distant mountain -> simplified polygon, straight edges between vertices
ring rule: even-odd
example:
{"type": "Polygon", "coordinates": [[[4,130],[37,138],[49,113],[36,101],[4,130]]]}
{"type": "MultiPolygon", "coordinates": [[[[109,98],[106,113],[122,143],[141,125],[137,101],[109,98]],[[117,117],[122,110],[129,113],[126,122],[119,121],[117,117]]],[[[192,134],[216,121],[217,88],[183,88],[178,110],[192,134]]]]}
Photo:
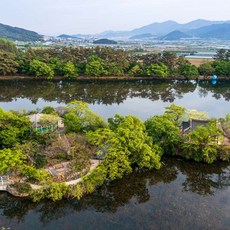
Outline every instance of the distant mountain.
{"type": "Polygon", "coordinates": [[[162,37],[161,36],[161,40],[166,40],[170,41],[174,40],[178,40],[186,38],[190,38],[191,36],[183,32],[177,30],[172,32],[171,32],[168,34],[162,37]]]}
{"type": "Polygon", "coordinates": [[[168,34],[159,38],[162,40],[178,40],[186,38],[191,38],[210,39],[215,39],[226,40],[230,40],[230,23],[224,23],[222,24],[217,24],[206,26],[196,29],[189,30],[185,32],[179,31],[178,30],[171,32],[168,34]]]}
{"type": "Polygon", "coordinates": [[[211,39],[209,38],[215,39],[230,40],[230,23],[224,23],[222,24],[217,24],[203,27],[193,30],[188,31],[187,34],[189,34],[191,36],[197,37],[205,39],[211,39]]]}
{"type": "Polygon", "coordinates": [[[187,30],[196,29],[203,27],[217,24],[230,23],[230,21],[211,21],[202,19],[199,19],[192,21],[183,25],[184,29],[183,27],[183,30],[187,30]]]}
{"type": "Polygon", "coordinates": [[[4,38],[9,40],[18,41],[37,41],[42,40],[43,36],[38,34],[38,33],[24,29],[16,27],[8,26],[10,25],[5,25],[0,23],[0,38],[4,38]]]}
{"type": "Polygon", "coordinates": [[[135,39],[137,40],[146,39],[154,38],[156,36],[154,36],[150,33],[145,33],[147,34],[143,34],[135,35],[129,38],[130,39],[136,40],[135,39]]]}
{"type": "Polygon", "coordinates": [[[97,44],[117,44],[117,42],[112,40],[106,39],[98,39],[100,40],[96,40],[92,43],[97,44]]]}
{"type": "Polygon", "coordinates": [[[124,37],[129,38],[137,35],[150,34],[158,36],[164,36],[174,31],[178,31],[185,32],[195,29],[198,29],[202,27],[221,24],[226,23],[230,24],[230,21],[211,21],[200,19],[187,23],[183,24],[178,23],[174,21],[167,21],[160,23],[153,23],[130,31],[117,31],[119,32],[113,31],[107,31],[99,35],[105,38],[111,38],[124,37]]]}
{"type": "Polygon", "coordinates": [[[165,22],[159,23],[155,23],[132,30],[131,33],[134,35],[136,35],[150,33],[154,35],[161,35],[166,34],[175,30],[177,30],[180,24],[174,21],[167,21],[165,22]]]}

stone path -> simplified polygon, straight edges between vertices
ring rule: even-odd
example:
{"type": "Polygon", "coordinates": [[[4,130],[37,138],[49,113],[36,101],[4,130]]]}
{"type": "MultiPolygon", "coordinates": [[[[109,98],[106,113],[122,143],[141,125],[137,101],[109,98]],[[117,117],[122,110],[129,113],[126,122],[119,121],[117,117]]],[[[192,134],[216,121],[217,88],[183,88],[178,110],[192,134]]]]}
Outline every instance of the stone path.
{"type": "MultiPolygon", "coordinates": [[[[95,169],[98,165],[99,167],[100,161],[98,160],[91,160],[91,165],[89,171],[85,176],[89,175],[93,169],[95,169]]],[[[78,179],[65,182],[67,185],[75,185],[79,183],[79,182],[83,179],[81,178],[78,179]]],[[[42,187],[43,186],[32,184],[30,184],[31,188],[35,190],[37,189],[41,189],[42,187]]]]}
{"type": "MultiPolygon", "coordinates": [[[[85,176],[89,175],[93,169],[95,169],[100,163],[100,161],[98,160],[91,160],[91,166],[89,171],[85,176]]],[[[83,178],[78,178],[80,179],[72,180],[65,183],[68,185],[75,185],[81,181],[82,179],[83,178]]]]}

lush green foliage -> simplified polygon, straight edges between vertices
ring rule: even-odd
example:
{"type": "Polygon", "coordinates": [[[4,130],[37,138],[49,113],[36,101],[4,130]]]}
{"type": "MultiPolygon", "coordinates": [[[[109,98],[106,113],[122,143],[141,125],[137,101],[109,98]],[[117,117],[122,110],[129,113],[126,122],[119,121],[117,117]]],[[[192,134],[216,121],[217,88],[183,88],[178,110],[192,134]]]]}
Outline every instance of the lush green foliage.
{"type": "Polygon", "coordinates": [[[186,114],[187,112],[185,108],[180,106],[174,105],[176,104],[172,104],[169,106],[165,107],[165,115],[167,115],[167,118],[173,122],[176,126],[180,127],[182,123],[186,118],[186,114]]]}
{"type": "Polygon", "coordinates": [[[155,143],[159,144],[161,148],[162,148],[165,154],[176,154],[178,151],[178,145],[179,147],[181,141],[180,128],[171,120],[169,116],[165,115],[161,116],[155,116],[147,120],[145,123],[146,128],[148,133],[152,138],[153,143],[155,143]]]}
{"type": "Polygon", "coordinates": [[[130,115],[130,116],[123,117],[116,115],[114,119],[110,119],[110,125],[111,129],[100,129],[94,132],[87,133],[87,136],[90,143],[97,146],[101,148],[100,154],[105,153],[105,157],[102,164],[107,170],[108,178],[113,180],[117,178],[122,178],[124,174],[132,172],[132,165],[135,164],[140,167],[153,168],[160,168],[161,164],[160,162],[161,150],[157,145],[153,145],[145,130],[145,126],[139,118],[130,115]]]}
{"type": "Polygon", "coordinates": [[[30,193],[32,189],[30,185],[28,183],[23,182],[19,182],[15,183],[9,186],[14,188],[18,191],[17,192],[21,193],[25,193],[29,194],[30,193]]]}
{"type": "Polygon", "coordinates": [[[78,76],[77,75],[77,69],[72,62],[68,61],[68,62],[64,64],[63,71],[63,73],[64,77],[69,78],[78,76]]]}
{"type": "Polygon", "coordinates": [[[144,71],[146,75],[154,76],[167,77],[169,74],[169,70],[167,66],[162,63],[158,64],[152,64],[146,67],[145,71],[144,71]]]}
{"type": "Polygon", "coordinates": [[[0,107],[0,149],[3,148],[11,148],[14,144],[19,143],[28,138],[31,126],[31,124],[28,118],[22,115],[17,114],[12,112],[7,112],[3,111],[0,107]]]}
{"type": "Polygon", "coordinates": [[[213,66],[215,71],[214,71],[217,76],[230,76],[230,61],[215,61],[213,64],[213,66]]]}
{"type": "Polygon", "coordinates": [[[105,70],[103,66],[103,62],[101,58],[100,58],[95,55],[91,55],[93,56],[90,56],[86,65],[86,69],[85,71],[86,75],[91,76],[100,76],[104,74],[105,74],[105,70]]]}
{"type": "Polygon", "coordinates": [[[11,53],[0,49],[0,75],[10,75],[15,74],[18,70],[19,65],[17,61],[16,62],[16,57],[15,55],[11,53]]]}
{"type": "Polygon", "coordinates": [[[47,79],[52,79],[53,75],[54,77],[54,72],[50,66],[41,61],[37,60],[34,60],[30,62],[30,69],[29,67],[30,74],[37,76],[35,77],[39,77],[43,76],[49,78],[47,79]]]}
{"type": "Polygon", "coordinates": [[[228,61],[226,62],[230,61],[230,50],[229,50],[222,49],[218,50],[216,55],[215,56],[215,60],[220,61],[228,61]]]}
{"type": "Polygon", "coordinates": [[[20,172],[30,180],[34,180],[42,183],[46,182],[50,177],[50,175],[45,171],[41,169],[38,169],[33,166],[25,165],[23,165],[23,168],[22,166],[20,172]]]}
{"type": "Polygon", "coordinates": [[[55,109],[51,106],[48,106],[44,107],[42,111],[41,112],[41,113],[46,114],[56,114],[56,113],[55,109]]]}
{"type": "Polygon", "coordinates": [[[215,70],[213,66],[212,67],[212,63],[208,62],[204,63],[199,66],[199,73],[204,76],[207,77],[205,76],[209,76],[213,75],[215,70]]]}
{"type": "Polygon", "coordinates": [[[54,182],[50,184],[47,192],[47,198],[48,198],[54,201],[61,200],[68,190],[68,186],[64,183],[54,183],[54,182]]]}
{"type": "MultiPolygon", "coordinates": [[[[64,119],[67,131],[74,133],[63,135],[57,138],[57,133],[49,133],[41,135],[32,132],[30,128],[31,124],[26,116],[15,112],[6,112],[0,109],[0,174],[4,174],[9,172],[14,176],[23,178],[23,180],[32,183],[36,183],[38,187],[30,192],[31,198],[35,201],[46,198],[56,201],[66,197],[76,197],[79,199],[85,194],[90,193],[107,181],[118,179],[132,172],[134,168],[159,169],[161,166],[161,158],[162,154],[170,154],[179,155],[188,159],[210,163],[214,162],[218,159],[225,160],[229,160],[230,149],[221,145],[224,141],[222,130],[224,131],[224,135],[228,136],[230,128],[230,116],[228,115],[217,122],[216,120],[210,120],[207,125],[198,126],[198,127],[185,135],[181,130],[181,123],[187,119],[208,120],[206,113],[193,110],[187,110],[184,108],[173,104],[167,107],[163,115],[157,115],[150,118],[144,123],[138,118],[130,115],[126,116],[115,115],[115,117],[108,119],[108,124],[100,117],[92,112],[89,108],[87,103],[77,101],[73,101],[66,106],[66,113],[64,119]],[[67,175],[61,175],[61,179],[48,173],[48,165],[63,163],[67,163],[67,175]],[[96,154],[101,156],[101,164],[90,172],[86,174],[90,166],[90,161],[96,154]],[[74,180],[76,175],[84,175],[77,185],[67,186],[63,181],[70,180],[68,176],[74,176],[74,180]]],[[[45,107],[42,113],[52,114],[56,113],[52,107],[45,107]]],[[[18,188],[22,191],[23,187],[18,188]]]]}
{"type": "Polygon", "coordinates": [[[34,75],[38,77],[45,77],[49,79],[53,78],[53,76],[62,76],[68,78],[73,78],[79,75],[93,76],[97,77],[102,76],[122,76],[127,74],[134,76],[156,76],[164,78],[169,76],[180,77],[184,77],[188,79],[198,77],[200,73],[205,76],[208,76],[215,72],[219,76],[229,76],[229,51],[225,50],[219,50],[213,63],[205,63],[200,66],[199,69],[195,66],[190,64],[188,60],[183,57],[177,57],[174,53],[166,52],[157,54],[153,53],[141,55],[132,55],[132,52],[128,52],[121,50],[117,50],[107,47],[84,48],[78,47],[55,47],[44,49],[28,49],[24,52],[17,50],[15,46],[10,42],[3,39],[0,42],[0,75],[13,74],[17,73],[19,74],[34,75]]]}
{"type": "Polygon", "coordinates": [[[99,128],[102,128],[107,126],[106,122],[98,115],[93,112],[89,109],[88,104],[80,101],[74,101],[67,104],[67,108],[68,112],[65,115],[64,119],[64,123],[66,127],[66,132],[77,132],[75,133],[91,130],[95,130],[99,128]]]}
{"type": "Polygon", "coordinates": [[[188,159],[192,159],[199,162],[202,161],[209,163],[211,163],[217,160],[219,152],[221,147],[218,143],[218,139],[222,134],[222,132],[217,123],[216,120],[213,120],[209,122],[207,126],[198,126],[197,128],[186,135],[186,140],[182,145],[183,152],[183,156],[187,158],[188,159]]]}
{"type": "Polygon", "coordinates": [[[1,151],[0,149],[0,174],[3,174],[7,172],[14,172],[18,170],[23,165],[26,158],[26,157],[21,151],[17,150],[6,149],[2,149],[1,151]]]}
{"type": "Polygon", "coordinates": [[[3,38],[0,38],[0,50],[13,53],[13,52],[17,52],[17,49],[14,43],[3,38]]]}

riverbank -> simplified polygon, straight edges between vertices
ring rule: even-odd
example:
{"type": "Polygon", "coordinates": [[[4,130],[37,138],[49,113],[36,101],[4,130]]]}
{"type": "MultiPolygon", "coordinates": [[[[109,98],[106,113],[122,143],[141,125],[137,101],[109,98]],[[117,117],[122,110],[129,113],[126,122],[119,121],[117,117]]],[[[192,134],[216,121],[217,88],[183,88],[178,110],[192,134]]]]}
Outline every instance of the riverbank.
{"type": "MultiPolygon", "coordinates": [[[[157,76],[131,76],[128,75],[124,76],[101,76],[97,77],[89,76],[81,76],[68,78],[64,77],[56,76],[51,79],[52,80],[58,80],[56,81],[65,80],[74,80],[78,81],[95,80],[212,80],[212,77],[210,76],[207,77],[203,76],[192,77],[174,76],[163,77],[157,76]]],[[[16,75],[12,76],[8,75],[6,76],[0,76],[0,80],[16,80],[21,79],[21,80],[25,79],[36,80],[46,80],[51,81],[45,77],[36,77],[24,75],[16,75]]],[[[229,80],[230,78],[230,77],[218,77],[218,80],[229,80]]]]}

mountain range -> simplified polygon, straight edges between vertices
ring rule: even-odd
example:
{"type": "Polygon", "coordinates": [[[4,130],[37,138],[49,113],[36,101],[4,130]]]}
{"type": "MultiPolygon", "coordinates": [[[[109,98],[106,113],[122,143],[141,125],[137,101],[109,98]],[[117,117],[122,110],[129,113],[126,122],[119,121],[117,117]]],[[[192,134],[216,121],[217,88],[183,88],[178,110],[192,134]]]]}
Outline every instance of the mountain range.
{"type": "Polygon", "coordinates": [[[5,25],[0,23],[0,38],[4,38],[10,40],[17,41],[15,40],[22,41],[37,41],[42,40],[43,36],[38,34],[38,33],[28,30],[16,27],[8,26],[10,25],[5,25]]]}
{"type": "Polygon", "coordinates": [[[99,37],[110,38],[122,38],[141,39],[146,38],[155,37],[166,40],[170,39],[175,40],[178,36],[178,39],[185,38],[194,37],[206,39],[208,38],[219,39],[230,39],[229,32],[230,34],[230,20],[226,21],[211,21],[200,19],[187,23],[183,24],[178,23],[174,21],[167,21],[160,23],[154,23],[129,31],[107,31],[100,34],[99,33],[99,37]],[[177,36],[172,36],[173,34],[176,35],[177,32],[177,36]],[[179,34],[180,31],[180,36],[179,34]]]}
{"type": "MultiPolygon", "coordinates": [[[[212,21],[200,19],[184,24],[169,20],[161,23],[154,23],[138,28],[128,31],[106,31],[102,33],[94,35],[83,35],[79,34],[75,35],[71,35],[63,34],[58,36],[59,38],[66,39],[68,38],[80,40],[85,38],[110,39],[120,40],[129,39],[140,40],[147,39],[149,40],[154,39],[169,40],[192,39],[196,38],[207,39],[211,39],[230,40],[230,20],[226,21],[212,21]]],[[[27,41],[37,41],[42,40],[43,36],[33,31],[27,30],[20,28],[2,24],[0,22],[0,38],[5,38],[10,40],[27,41]]]]}

